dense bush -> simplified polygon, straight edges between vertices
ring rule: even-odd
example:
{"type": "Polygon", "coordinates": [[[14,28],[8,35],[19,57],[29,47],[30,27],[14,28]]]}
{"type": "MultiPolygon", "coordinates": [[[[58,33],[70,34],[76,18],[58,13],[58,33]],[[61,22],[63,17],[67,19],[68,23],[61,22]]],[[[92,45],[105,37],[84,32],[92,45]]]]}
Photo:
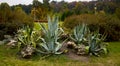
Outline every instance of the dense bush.
{"type": "Polygon", "coordinates": [[[5,34],[14,35],[16,33],[17,29],[25,25],[28,25],[32,26],[33,24],[32,25],[33,21],[32,18],[25,13],[22,9],[21,7],[15,7],[14,11],[13,9],[13,12],[7,3],[2,3],[0,6],[0,40],[2,40],[3,39],[5,34]]]}
{"type": "Polygon", "coordinates": [[[98,19],[95,15],[87,14],[83,14],[81,15],[74,15],[67,18],[65,20],[63,25],[65,28],[72,29],[77,25],[83,23],[91,24],[95,24],[98,23],[98,19]]]}
{"type": "Polygon", "coordinates": [[[94,15],[89,14],[85,14],[79,15],[76,16],[76,15],[68,17],[69,18],[66,18],[64,23],[63,26],[68,29],[72,29],[79,24],[84,23],[88,24],[88,25],[90,29],[90,31],[95,31],[99,29],[101,34],[107,33],[105,34],[107,34],[107,38],[106,41],[118,41],[120,38],[119,39],[120,35],[120,20],[116,17],[115,17],[112,15],[106,15],[102,13],[94,15]]]}
{"type": "Polygon", "coordinates": [[[120,8],[117,8],[115,12],[115,14],[120,20],[120,8]]]}
{"type": "Polygon", "coordinates": [[[36,45],[39,43],[40,35],[38,31],[34,31],[34,29],[29,27],[30,26],[27,26],[23,27],[23,28],[18,30],[16,36],[18,40],[17,42],[18,44],[19,52],[21,56],[26,58],[26,57],[30,56],[29,57],[35,52],[36,45]]]}
{"type": "Polygon", "coordinates": [[[100,29],[100,32],[101,34],[106,33],[107,34],[107,38],[106,36],[108,42],[109,41],[119,41],[120,40],[119,36],[120,38],[120,21],[117,17],[110,15],[98,15],[96,16],[100,19],[98,19],[99,21],[98,25],[100,29]]]}
{"type": "Polygon", "coordinates": [[[73,12],[71,11],[65,11],[67,12],[63,12],[61,15],[61,21],[64,21],[66,17],[67,18],[69,16],[73,15],[73,12]]]}

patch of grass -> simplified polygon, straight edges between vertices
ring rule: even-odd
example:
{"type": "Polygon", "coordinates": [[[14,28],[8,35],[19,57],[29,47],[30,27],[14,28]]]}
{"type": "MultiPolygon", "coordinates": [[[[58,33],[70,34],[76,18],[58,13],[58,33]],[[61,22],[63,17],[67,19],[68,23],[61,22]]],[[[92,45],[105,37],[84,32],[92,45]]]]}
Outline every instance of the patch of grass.
{"type": "Polygon", "coordinates": [[[120,66],[120,42],[110,42],[108,47],[109,49],[109,54],[107,56],[95,57],[91,57],[91,62],[98,63],[100,63],[105,66],[120,66]]]}
{"type": "MultiPolygon", "coordinates": [[[[34,29],[37,30],[41,30],[41,28],[39,24],[39,23],[36,23],[35,21],[34,25],[34,29]]],[[[40,24],[44,24],[47,28],[47,23],[42,23],[40,24]]]]}
{"type": "MultiPolygon", "coordinates": [[[[40,30],[42,28],[38,25],[40,24],[36,22],[34,24],[34,29],[36,30],[40,30]]],[[[63,22],[59,22],[59,26],[62,27],[63,22]]],[[[43,24],[47,27],[48,24],[46,23],[40,23],[43,24]]]]}
{"type": "Polygon", "coordinates": [[[45,59],[41,59],[41,57],[39,56],[35,56],[30,59],[22,59],[17,56],[17,50],[18,52],[17,48],[15,49],[9,49],[5,47],[7,46],[1,45],[0,48],[0,66],[29,66],[27,65],[32,66],[120,66],[120,42],[110,42],[109,45],[110,52],[107,56],[95,57],[94,56],[90,57],[88,62],[84,62],[72,60],[67,57],[64,55],[54,55],[49,57],[45,59]]]}

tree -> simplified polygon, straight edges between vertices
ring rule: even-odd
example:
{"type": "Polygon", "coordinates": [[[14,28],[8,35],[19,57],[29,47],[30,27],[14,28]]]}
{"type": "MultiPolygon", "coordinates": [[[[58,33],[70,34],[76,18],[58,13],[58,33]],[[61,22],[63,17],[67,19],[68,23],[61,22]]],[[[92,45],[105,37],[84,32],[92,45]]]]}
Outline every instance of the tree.
{"type": "MultiPolygon", "coordinates": [[[[33,0],[33,7],[31,13],[31,14],[34,18],[34,20],[46,20],[47,12],[48,14],[48,9],[46,8],[45,7],[42,3],[37,0],[33,0]]],[[[45,2],[46,4],[46,1],[45,2]]]]}
{"type": "Polygon", "coordinates": [[[8,22],[6,21],[10,20],[12,12],[10,6],[6,3],[1,3],[0,8],[0,14],[1,22],[8,22]]]}
{"type": "Polygon", "coordinates": [[[43,3],[44,7],[50,11],[50,6],[49,1],[51,0],[43,0],[43,3]]]}
{"type": "Polygon", "coordinates": [[[97,5],[97,11],[99,11],[103,10],[107,13],[112,14],[114,13],[117,7],[117,5],[113,2],[108,2],[110,1],[106,2],[98,2],[97,5]]]}
{"type": "Polygon", "coordinates": [[[80,14],[80,12],[83,8],[83,4],[81,2],[77,2],[74,8],[73,9],[75,14],[78,15],[80,14]]]}
{"type": "Polygon", "coordinates": [[[0,6],[0,39],[3,39],[5,37],[3,36],[7,34],[8,35],[14,35],[16,33],[17,29],[25,25],[29,25],[31,27],[34,25],[32,24],[33,22],[32,18],[25,13],[22,9],[21,7],[15,7],[15,9],[13,9],[13,12],[10,7],[7,3],[2,3],[0,6]]]}
{"type": "Polygon", "coordinates": [[[117,8],[115,12],[115,14],[120,20],[120,8],[117,8]]]}
{"type": "Polygon", "coordinates": [[[13,16],[16,16],[14,17],[13,17],[13,21],[17,22],[21,24],[25,23],[23,24],[29,24],[29,26],[32,22],[33,21],[31,17],[24,12],[21,7],[15,7],[13,14],[13,16]]]}
{"type": "Polygon", "coordinates": [[[43,4],[37,0],[33,0],[32,4],[33,6],[33,7],[37,8],[41,6],[43,4]]]}
{"type": "Polygon", "coordinates": [[[57,11],[57,7],[58,9],[57,5],[57,1],[51,1],[50,6],[52,12],[56,13],[57,11]]]}
{"type": "Polygon", "coordinates": [[[32,5],[30,3],[29,5],[19,4],[20,5],[15,5],[11,6],[11,9],[14,10],[14,8],[18,6],[22,8],[27,14],[30,14],[31,13],[32,5]]]}

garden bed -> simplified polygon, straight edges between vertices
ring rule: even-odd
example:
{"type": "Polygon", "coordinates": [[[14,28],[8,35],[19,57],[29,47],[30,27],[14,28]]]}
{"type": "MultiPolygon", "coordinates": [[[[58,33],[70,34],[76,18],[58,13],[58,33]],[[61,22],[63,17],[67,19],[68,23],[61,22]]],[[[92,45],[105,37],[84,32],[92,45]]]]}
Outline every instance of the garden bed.
{"type": "Polygon", "coordinates": [[[110,42],[109,45],[110,52],[109,55],[106,56],[96,57],[93,56],[89,58],[90,59],[84,62],[83,61],[79,61],[72,59],[68,57],[65,56],[67,55],[57,55],[56,57],[56,55],[48,57],[49,58],[45,59],[40,60],[42,59],[38,56],[33,57],[30,59],[22,59],[18,58],[17,53],[17,48],[15,49],[6,49],[6,46],[0,45],[0,66],[27,66],[25,65],[34,66],[48,66],[46,65],[53,66],[64,66],[62,65],[67,66],[89,66],[87,65],[92,66],[120,66],[120,48],[119,50],[120,46],[120,42],[110,42]]]}

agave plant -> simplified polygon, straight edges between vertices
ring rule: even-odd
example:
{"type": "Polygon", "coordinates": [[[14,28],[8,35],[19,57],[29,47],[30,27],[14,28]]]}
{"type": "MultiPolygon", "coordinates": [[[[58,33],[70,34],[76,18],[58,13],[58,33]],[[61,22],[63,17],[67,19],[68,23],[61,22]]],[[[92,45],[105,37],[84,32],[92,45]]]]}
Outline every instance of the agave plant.
{"type": "Polygon", "coordinates": [[[34,53],[34,48],[36,48],[36,45],[40,38],[39,33],[38,32],[33,30],[33,29],[28,26],[24,27],[23,28],[18,30],[17,35],[16,34],[18,41],[18,47],[20,51],[20,55],[21,53],[22,57],[26,57],[27,56],[32,55],[33,51],[34,53]],[[32,48],[28,50],[27,51],[28,48],[32,48]]]}
{"type": "MultiPolygon", "coordinates": [[[[78,55],[82,55],[86,54],[86,46],[85,45],[87,41],[87,38],[86,37],[89,32],[89,30],[85,24],[81,24],[83,25],[79,25],[74,28],[74,30],[73,35],[70,35],[70,37],[72,40],[73,41],[77,44],[75,46],[73,43],[73,46],[76,51],[78,55]]],[[[68,45],[69,47],[69,44],[68,45]]]]}
{"type": "Polygon", "coordinates": [[[107,47],[106,43],[103,42],[106,36],[107,35],[102,35],[102,38],[101,35],[100,36],[99,32],[94,32],[94,33],[89,35],[89,41],[88,39],[89,43],[88,41],[89,45],[89,53],[96,56],[100,56],[101,51],[102,52],[106,54],[109,52],[107,52],[107,48],[106,45],[107,47]]]}
{"type": "Polygon", "coordinates": [[[50,17],[48,17],[48,28],[47,28],[42,24],[40,24],[42,31],[44,34],[45,35],[41,38],[42,42],[38,45],[40,45],[40,48],[36,49],[37,51],[43,54],[60,54],[63,52],[59,52],[59,51],[62,46],[62,44],[58,42],[58,39],[61,37],[59,37],[63,32],[62,28],[59,28],[58,21],[58,17],[54,17],[51,21],[50,17]]]}
{"type": "Polygon", "coordinates": [[[77,44],[81,44],[85,39],[86,41],[85,36],[88,32],[89,31],[86,25],[84,24],[80,25],[79,25],[74,28],[73,36],[70,35],[70,38],[77,44]]]}

